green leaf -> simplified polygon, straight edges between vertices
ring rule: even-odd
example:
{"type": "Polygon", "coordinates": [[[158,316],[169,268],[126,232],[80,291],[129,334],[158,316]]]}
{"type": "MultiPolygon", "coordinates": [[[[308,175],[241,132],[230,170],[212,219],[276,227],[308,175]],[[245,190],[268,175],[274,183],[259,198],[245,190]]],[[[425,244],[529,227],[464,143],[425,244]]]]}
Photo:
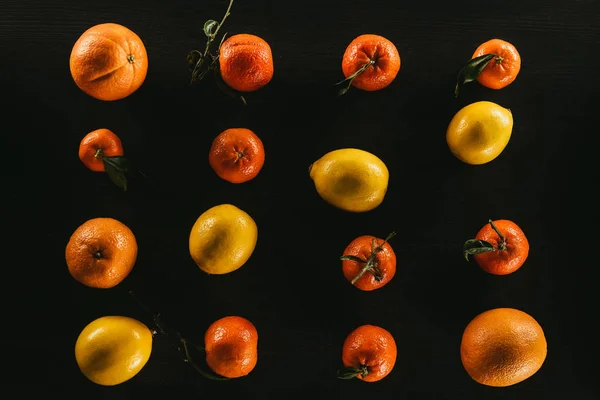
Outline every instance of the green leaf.
{"type": "Polygon", "coordinates": [[[360,369],[355,367],[346,367],[337,371],[337,377],[340,379],[350,379],[355,378],[358,374],[362,373],[360,369]]]}
{"type": "Polygon", "coordinates": [[[355,256],[351,255],[344,255],[340,257],[340,260],[345,261],[343,260],[353,261],[361,263],[366,263],[367,261],[355,256]]]}
{"type": "Polygon", "coordinates": [[[214,20],[209,20],[205,22],[203,29],[204,32],[207,37],[212,39],[214,36],[219,26],[218,22],[214,20]]]}
{"type": "Polygon", "coordinates": [[[127,189],[127,180],[124,171],[118,168],[113,164],[106,162],[106,158],[104,158],[105,162],[104,163],[106,172],[113,183],[124,191],[128,190],[127,189]]]}
{"type": "Polygon", "coordinates": [[[105,168],[107,164],[111,165],[113,168],[117,170],[125,173],[130,171],[131,169],[131,165],[129,161],[126,157],[122,156],[117,156],[107,157],[105,156],[101,159],[103,159],[105,166],[105,168]]]}
{"type": "Polygon", "coordinates": [[[484,54],[486,55],[479,56],[472,59],[461,69],[458,75],[455,90],[455,97],[458,97],[459,93],[459,86],[476,80],[488,63],[498,55],[495,54],[484,54]]]}
{"type": "Polygon", "coordinates": [[[493,245],[486,241],[475,239],[468,239],[463,245],[463,254],[466,260],[469,261],[469,255],[481,254],[487,252],[494,251],[496,250],[493,245]]]}

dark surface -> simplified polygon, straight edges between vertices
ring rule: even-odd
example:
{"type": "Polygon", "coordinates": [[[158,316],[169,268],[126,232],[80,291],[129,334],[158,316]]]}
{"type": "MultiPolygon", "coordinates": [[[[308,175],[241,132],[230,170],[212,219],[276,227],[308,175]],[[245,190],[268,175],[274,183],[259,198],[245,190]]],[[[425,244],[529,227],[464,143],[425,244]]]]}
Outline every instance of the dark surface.
{"type": "MultiPolygon", "coordinates": [[[[28,380],[21,390],[94,398],[220,398],[286,398],[293,395],[316,398],[481,399],[598,398],[595,364],[597,335],[590,325],[598,313],[585,311],[597,259],[584,249],[597,218],[596,201],[587,190],[597,182],[593,137],[597,135],[597,86],[599,3],[592,1],[456,1],[444,6],[422,2],[370,1],[266,2],[237,0],[222,32],[257,34],[271,43],[276,75],[266,88],[247,96],[246,108],[220,95],[209,80],[191,88],[185,57],[189,50],[205,46],[201,27],[206,19],[221,19],[227,0],[127,2],[108,0],[92,2],[3,0],[0,6],[0,44],[3,48],[2,87],[19,113],[26,167],[6,170],[7,180],[30,170],[36,174],[26,187],[35,193],[20,242],[28,243],[17,266],[26,273],[27,292],[9,301],[25,305],[17,341],[3,344],[20,355],[14,376],[28,380]],[[200,342],[209,323],[225,315],[241,315],[252,321],[259,331],[259,363],[249,376],[223,383],[202,379],[164,338],[156,338],[152,358],[135,378],[111,389],[90,383],[78,370],[73,353],[75,340],[84,325],[103,315],[127,315],[152,325],[152,321],[126,293],[131,289],[180,333],[200,342]],[[537,374],[516,386],[496,390],[473,382],[461,366],[459,348],[463,328],[478,313],[497,306],[525,310],[544,327],[548,343],[548,358],[537,374]],[[149,74],[141,88],[127,99],[103,103],[77,89],[69,73],[69,53],[80,34],[92,25],[111,21],[127,26],[143,39],[149,55],[149,74]],[[101,215],[116,218],[130,227],[139,242],[139,257],[131,275],[115,289],[100,290],[83,287],[68,274],[63,251],[70,235],[82,222],[101,215]],[[390,168],[389,190],[381,207],[364,214],[343,213],[321,200],[307,174],[308,165],[332,149],[354,146],[377,154],[390,168]],[[257,222],[260,238],[250,261],[238,271],[224,276],[207,276],[196,267],[188,253],[188,236],[195,219],[207,208],[229,202],[248,212],[257,222]],[[453,157],[445,144],[445,128],[461,106],[487,99],[511,109],[515,119],[512,139],[502,154],[488,165],[468,166],[453,157]],[[341,57],[349,41],[363,33],[379,33],[395,43],[403,60],[399,75],[389,88],[369,93],[353,89],[342,99],[329,97],[329,87],[342,78],[341,57]],[[518,272],[504,277],[490,276],[462,259],[462,241],[473,236],[488,219],[512,219],[523,228],[531,244],[530,258],[518,272]],[[393,373],[378,383],[336,380],[344,338],[362,323],[383,326],[395,336],[399,355],[393,373]],[[398,274],[385,288],[363,293],[344,280],[338,258],[351,239],[364,233],[384,237],[393,229],[399,234],[391,241],[398,258],[398,274]],[[207,163],[211,139],[228,127],[249,127],[265,142],[266,162],[257,179],[235,186],[219,179],[207,163]],[[522,70],[514,84],[497,92],[474,83],[464,87],[460,99],[452,97],[457,72],[480,43],[496,36],[514,43],[523,58],[522,70]],[[83,135],[104,126],[121,137],[126,154],[153,180],[132,179],[128,193],[118,190],[104,174],[89,172],[76,156],[83,135]]],[[[15,190],[6,190],[5,198],[20,201],[15,190]]]]}

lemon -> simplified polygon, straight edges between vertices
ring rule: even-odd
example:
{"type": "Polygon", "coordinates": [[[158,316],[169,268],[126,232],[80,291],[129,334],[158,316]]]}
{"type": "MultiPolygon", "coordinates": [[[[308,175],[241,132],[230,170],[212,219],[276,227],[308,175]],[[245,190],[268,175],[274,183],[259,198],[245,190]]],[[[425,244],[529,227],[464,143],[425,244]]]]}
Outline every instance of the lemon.
{"type": "Polygon", "coordinates": [[[121,316],[105,316],[97,319],[88,324],[81,332],[77,339],[75,346],[75,358],[80,370],[88,379],[97,384],[105,386],[113,386],[124,382],[134,377],[145,366],[151,354],[153,337],[150,329],[142,323],[132,318],[121,316]]]}
{"type": "Polygon", "coordinates": [[[490,162],[500,155],[507,145],[511,137],[513,125],[513,117],[510,110],[492,102],[486,101],[479,101],[468,105],[458,111],[452,119],[446,131],[446,140],[451,151],[459,160],[472,165],[478,165],[490,162]]]}
{"type": "Polygon", "coordinates": [[[245,264],[252,254],[256,246],[258,235],[257,225],[251,216],[236,206],[229,204],[222,204],[213,207],[201,214],[192,227],[189,238],[189,249],[191,257],[201,270],[210,274],[225,274],[237,270],[245,264]]]}
{"type": "Polygon", "coordinates": [[[350,148],[344,148],[329,152],[309,166],[309,174],[319,195],[328,203],[340,209],[352,212],[364,212],[374,209],[382,203],[388,188],[389,174],[388,168],[383,161],[372,153],[360,149],[350,148]]]}

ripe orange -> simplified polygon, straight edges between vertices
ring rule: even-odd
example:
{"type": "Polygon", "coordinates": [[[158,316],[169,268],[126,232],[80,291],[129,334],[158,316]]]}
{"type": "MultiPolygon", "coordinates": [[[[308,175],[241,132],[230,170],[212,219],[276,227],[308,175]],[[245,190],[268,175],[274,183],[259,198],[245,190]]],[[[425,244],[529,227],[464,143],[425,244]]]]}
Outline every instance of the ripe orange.
{"type": "Polygon", "coordinates": [[[127,27],[114,23],[103,23],[91,27],[82,34],[73,46],[70,57],[70,69],[72,77],[79,88],[89,95],[100,100],[110,101],[124,98],[135,92],[142,84],[146,78],[148,67],[148,59],[145,47],[139,36],[127,27]]]}
{"type": "Polygon", "coordinates": [[[349,243],[344,252],[342,258],[342,268],[345,278],[359,289],[365,291],[371,291],[382,287],[388,283],[394,276],[396,271],[396,255],[387,241],[396,234],[392,233],[385,240],[368,235],[359,236],[349,243]]]}
{"type": "Polygon", "coordinates": [[[372,325],[362,325],[357,328],[348,335],[343,343],[342,352],[342,360],[345,367],[338,372],[338,377],[342,379],[350,379],[355,377],[366,382],[374,382],[379,381],[388,375],[392,370],[395,364],[397,355],[397,349],[395,341],[390,332],[380,327],[372,325]]]}
{"type": "Polygon", "coordinates": [[[66,246],[65,255],[69,272],[77,281],[87,286],[95,288],[112,288],[124,280],[130,273],[136,261],[138,249],[136,239],[132,231],[121,222],[112,218],[94,218],[87,221],[77,228],[71,236],[66,246]]]}
{"type": "Polygon", "coordinates": [[[547,353],[547,342],[542,328],[534,318],[522,311],[511,308],[496,308],[482,313],[475,317],[466,327],[463,333],[460,350],[462,364],[471,378],[481,384],[489,386],[502,387],[513,385],[533,376],[541,367],[545,360],[547,353]]]}
{"type": "Polygon", "coordinates": [[[468,261],[468,256],[472,255],[478,265],[485,271],[491,274],[498,275],[505,275],[510,274],[518,270],[523,265],[527,258],[529,253],[529,243],[524,233],[518,225],[509,220],[490,220],[489,223],[483,226],[476,235],[474,239],[467,240],[463,247],[464,256],[468,261]]]}
{"type": "Polygon", "coordinates": [[[364,34],[357,37],[348,45],[342,58],[342,68],[344,76],[348,79],[358,72],[360,72],[352,81],[352,85],[359,89],[367,91],[374,91],[382,89],[386,87],[395,79],[400,68],[401,62],[400,56],[396,47],[393,43],[384,37],[372,34],[364,34]]]}
{"type": "Polygon", "coordinates": [[[231,183],[241,183],[246,182],[256,177],[264,165],[265,157],[265,153],[263,144],[260,138],[251,130],[244,128],[232,128],[222,131],[213,141],[209,153],[209,164],[219,177],[231,183]]]}
{"type": "Polygon", "coordinates": [[[506,41],[499,39],[491,39],[478,46],[471,58],[474,58],[488,54],[495,54],[495,57],[488,62],[477,78],[478,82],[487,88],[496,89],[500,89],[505,87],[512,83],[516,78],[521,68],[521,57],[514,45],[506,41]]]}
{"type": "Polygon", "coordinates": [[[257,36],[249,34],[238,34],[230,37],[223,42],[220,48],[219,60],[220,72],[224,82],[230,87],[241,92],[250,92],[258,90],[268,84],[272,79],[274,72],[273,58],[270,46],[265,40],[257,36]]]}
{"type": "Polygon", "coordinates": [[[82,140],[79,147],[79,158],[91,171],[104,172],[105,168],[103,157],[123,156],[123,148],[120,138],[109,129],[101,128],[88,133],[82,140]]]}
{"type": "Polygon", "coordinates": [[[258,334],[254,325],[248,320],[239,316],[227,316],[213,322],[209,327],[205,333],[205,346],[206,360],[209,367],[217,374],[229,378],[236,378],[248,375],[255,367],[257,363],[258,351],[257,345],[258,339],[258,334]]]}

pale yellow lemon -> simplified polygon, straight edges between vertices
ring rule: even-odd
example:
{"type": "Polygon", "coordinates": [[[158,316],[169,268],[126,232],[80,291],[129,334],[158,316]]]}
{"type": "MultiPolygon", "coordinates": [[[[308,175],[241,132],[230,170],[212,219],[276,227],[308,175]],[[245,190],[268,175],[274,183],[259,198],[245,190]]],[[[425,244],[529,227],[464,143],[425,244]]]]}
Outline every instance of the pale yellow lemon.
{"type": "Polygon", "coordinates": [[[490,101],[478,101],[464,107],[455,114],[447,128],[446,139],[450,150],[459,160],[472,165],[479,165],[487,163],[498,157],[506,147],[511,137],[513,126],[513,116],[510,110],[490,101]]]}
{"type": "Polygon", "coordinates": [[[383,201],[388,188],[389,172],[385,163],[372,153],[357,148],[344,148],[329,152],[309,166],[309,174],[319,195],[328,203],[340,209],[352,212],[366,212],[378,207],[383,201]]]}
{"type": "Polygon", "coordinates": [[[105,316],[97,319],[88,324],[81,332],[75,344],[75,358],[80,370],[88,379],[97,384],[105,386],[113,386],[124,382],[134,377],[145,366],[151,355],[153,336],[149,328],[144,324],[132,318],[121,316],[105,316]]]}
{"type": "Polygon", "coordinates": [[[257,226],[253,218],[243,210],[231,204],[222,204],[213,207],[201,214],[192,227],[189,238],[189,249],[191,257],[201,270],[210,274],[225,274],[237,270],[245,264],[253,253],[257,242],[258,234],[257,226]]]}

